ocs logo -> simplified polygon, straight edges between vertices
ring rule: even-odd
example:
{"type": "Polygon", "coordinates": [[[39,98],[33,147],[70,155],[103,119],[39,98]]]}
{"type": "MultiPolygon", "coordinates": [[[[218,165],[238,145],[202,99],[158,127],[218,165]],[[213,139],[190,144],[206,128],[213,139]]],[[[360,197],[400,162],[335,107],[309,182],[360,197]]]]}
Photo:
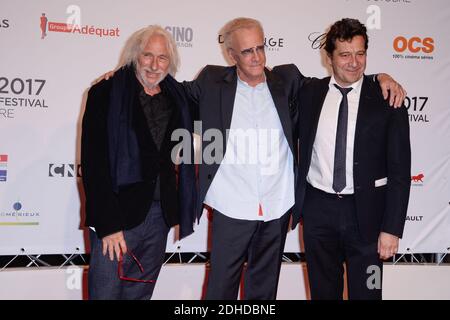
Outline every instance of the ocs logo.
{"type": "Polygon", "coordinates": [[[408,51],[412,53],[418,53],[420,52],[428,54],[433,53],[435,48],[435,43],[433,38],[429,37],[424,38],[416,37],[407,38],[402,36],[399,36],[394,39],[393,44],[394,50],[399,53],[404,53],[402,52],[408,51]]]}

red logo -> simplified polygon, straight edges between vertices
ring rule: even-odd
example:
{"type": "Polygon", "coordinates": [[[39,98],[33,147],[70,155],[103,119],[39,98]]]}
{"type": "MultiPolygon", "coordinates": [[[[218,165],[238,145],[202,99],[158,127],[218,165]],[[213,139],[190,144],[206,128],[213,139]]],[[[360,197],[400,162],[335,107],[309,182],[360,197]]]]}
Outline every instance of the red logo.
{"type": "Polygon", "coordinates": [[[119,37],[120,30],[118,27],[114,28],[108,28],[98,27],[91,25],[80,25],[58,22],[49,22],[47,17],[45,13],[42,13],[40,19],[40,23],[41,39],[43,39],[47,36],[47,32],[60,32],[65,33],[80,34],[88,36],[107,37],[119,37]]]}
{"type": "Polygon", "coordinates": [[[412,176],[411,181],[417,183],[421,182],[422,183],[423,183],[423,179],[425,178],[424,174],[420,174],[416,176],[412,176]]]}

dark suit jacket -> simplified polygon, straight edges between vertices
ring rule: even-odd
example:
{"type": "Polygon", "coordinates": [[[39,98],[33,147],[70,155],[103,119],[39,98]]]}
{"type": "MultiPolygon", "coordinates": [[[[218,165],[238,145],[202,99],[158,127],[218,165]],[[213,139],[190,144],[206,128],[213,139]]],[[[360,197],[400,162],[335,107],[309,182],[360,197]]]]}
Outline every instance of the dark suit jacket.
{"type": "MultiPolygon", "coordinates": [[[[200,119],[202,123],[202,133],[209,129],[219,129],[224,137],[226,137],[226,131],[230,129],[237,86],[237,76],[236,67],[206,66],[194,81],[184,83],[185,90],[195,119],[200,119]]],[[[303,77],[294,65],[277,66],[273,71],[265,70],[266,79],[290,148],[294,152],[294,132],[293,119],[297,115],[295,98],[300,82],[303,77]]],[[[207,164],[203,163],[199,165],[199,188],[197,206],[197,214],[199,219],[203,208],[203,201],[219,167],[220,163],[207,164]]],[[[226,151],[226,138],[218,152],[224,156],[226,151]]],[[[202,141],[202,155],[209,143],[202,141]]],[[[296,173],[294,167],[292,173],[296,173]]]]}
{"type": "MultiPolygon", "coordinates": [[[[102,81],[90,88],[82,125],[81,157],[83,180],[86,197],[86,226],[95,227],[97,235],[101,238],[112,233],[133,228],[143,222],[152,202],[157,176],[160,175],[160,196],[162,208],[168,227],[181,223],[186,230],[180,230],[180,234],[187,235],[191,233],[194,219],[195,183],[194,168],[192,164],[192,174],[183,165],[183,172],[176,173],[176,168],[171,159],[171,150],[177,142],[171,140],[171,132],[187,123],[192,128],[192,121],[189,116],[189,111],[181,112],[179,100],[172,96],[173,110],[161,148],[159,152],[150,133],[137,93],[134,98],[132,116],[133,129],[137,137],[141,162],[142,181],[121,187],[118,193],[114,192],[111,177],[108,141],[108,113],[112,79],[102,81]]],[[[161,82],[161,87],[165,86],[166,79],[161,82]]],[[[180,84],[175,84],[180,87],[179,92],[184,92],[180,84]]],[[[140,88],[140,84],[135,85],[140,88]]]]}
{"type": "MultiPolygon", "coordinates": [[[[398,109],[391,108],[383,98],[378,83],[372,81],[369,77],[365,77],[362,86],[355,135],[353,168],[356,206],[358,225],[362,236],[370,241],[375,241],[381,231],[401,237],[403,232],[408,204],[411,180],[411,157],[409,131],[409,121],[407,111],[404,106],[398,109]],[[387,177],[388,181],[387,186],[375,187],[375,181],[387,177]]],[[[307,183],[306,179],[310,165],[313,145],[323,104],[328,92],[330,77],[320,80],[316,79],[303,86],[299,92],[299,105],[300,115],[298,124],[299,136],[299,173],[296,191],[296,202],[300,209],[293,213],[294,220],[293,227],[297,224],[300,218],[307,183]]]]}

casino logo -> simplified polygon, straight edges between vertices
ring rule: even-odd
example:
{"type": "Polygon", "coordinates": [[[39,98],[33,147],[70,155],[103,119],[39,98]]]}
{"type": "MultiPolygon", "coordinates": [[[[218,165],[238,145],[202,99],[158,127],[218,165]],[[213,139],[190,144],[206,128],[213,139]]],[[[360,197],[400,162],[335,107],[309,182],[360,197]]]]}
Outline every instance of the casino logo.
{"type": "Polygon", "coordinates": [[[166,26],[165,29],[166,30],[170,33],[177,44],[178,49],[179,48],[191,48],[193,47],[194,33],[193,28],[189,27],[171,26],[166,26]]]}

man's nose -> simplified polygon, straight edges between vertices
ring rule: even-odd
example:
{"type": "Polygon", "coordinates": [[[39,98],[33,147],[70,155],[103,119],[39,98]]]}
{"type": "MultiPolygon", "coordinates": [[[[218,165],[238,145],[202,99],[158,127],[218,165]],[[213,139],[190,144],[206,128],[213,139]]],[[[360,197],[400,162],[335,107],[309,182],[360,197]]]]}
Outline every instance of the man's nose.
{"type": "Polygon", "coordinates": [[[158,66],[157,59],[154,58],[152,61],[150,66],[153,71],[154,71],[158,70],[158,66]]]}

